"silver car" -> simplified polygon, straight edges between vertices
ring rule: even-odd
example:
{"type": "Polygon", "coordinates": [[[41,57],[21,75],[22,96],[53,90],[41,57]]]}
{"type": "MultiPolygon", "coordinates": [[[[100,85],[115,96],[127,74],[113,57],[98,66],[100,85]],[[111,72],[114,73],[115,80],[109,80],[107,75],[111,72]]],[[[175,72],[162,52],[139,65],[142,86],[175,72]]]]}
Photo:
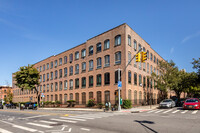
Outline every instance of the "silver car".
{"type": "Polygon", "coordinates": [[[163,108],[170,108],[175,107],[175,102],[171,99],[164,99],[160,104],[160,106],[158,107],[163,108]]]}

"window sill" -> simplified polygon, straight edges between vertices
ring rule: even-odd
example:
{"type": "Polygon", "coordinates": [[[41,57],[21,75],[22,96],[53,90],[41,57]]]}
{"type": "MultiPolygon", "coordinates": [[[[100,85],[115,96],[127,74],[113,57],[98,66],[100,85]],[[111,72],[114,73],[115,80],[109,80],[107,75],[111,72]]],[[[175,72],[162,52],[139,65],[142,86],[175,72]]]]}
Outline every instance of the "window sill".
{"type": "Polygon", "coordinates": [[[87,56],[92,56],[94,54],[90,54],[87,56]]]}
{"type": "Polygon", "coordinates": [[[87,72],[93,71],[93,69],[92,69],[87,72]]]}
{"type": "Polygon", "coordinates": [[[87,71],[85,70],[83,71],[81,72],[84,73],[87,71]]]}
{"type": "Polygon", "coordinates": [[[103,68],[100,66],[95,69],[97,70],[103,68]]]}
{"type": "Polygon", "coordinates": [[[109,86],[111,84],[104,84],[104,86],[109,86]]]}
{"type": "Polygon", "coordinates": [[[100,53],[102,51],[97,51],[96,54],[100,53]]]}
{"type": "Polygon", "coordinates": [[[74,88],[77,89],[79,89],[79,87],[74,88]]]}
{"type": "Polygon", "coordinates": [[[115,63],[114,66],[119,65],[121,65],[121,63],[115,63]]]}
{"type": "Polygon", "coordinates": [[[106,48],[108,49],[104,49],[103,51],[109,50],[111,48],[106,48]]]}
{"type": "Polygon", "coordinates": [[[88,88],[93,88],[93,86],[89,86],[88,88]]]}
{"type": "Polygon", "coordinates": [[[83,87],[80,89],[85,89],[87,87],[83,87]]]}
{"type": "Polygon", "coordinates": [[[83,59],[86,57],[84,56],[85,57],[80,57],[83,59]]]}
{"type": "Polygon", "coordinates": [[[96,87],[100,87],[102,85],[96,85],[96,87]]]}
{"type": "Polygon", "coordinates": [[[78,75],[80,73],[75,73],[75,75],[78,75]]]}
{"type": "Polygon", "coordinates": [[[118,45],[114,45],[114,47],[121,46],[121,44],[116,44],[118,45]]]}
{"type": "Polygon", "coordinates": [[[110,67],[110,65],[106,65],[106,66],[103,67],[105,68],[110,67]]]}

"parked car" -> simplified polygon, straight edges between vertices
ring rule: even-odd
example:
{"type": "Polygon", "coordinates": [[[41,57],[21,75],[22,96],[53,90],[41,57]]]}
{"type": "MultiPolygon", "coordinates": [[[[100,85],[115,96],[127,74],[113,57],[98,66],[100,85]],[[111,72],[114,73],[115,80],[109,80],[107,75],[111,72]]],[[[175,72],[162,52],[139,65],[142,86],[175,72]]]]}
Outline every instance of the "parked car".
{"type": "Polygon", "coordinates": [[[12,103],[10,104],[8,104],[4,105],[8,108],[6,109],[16,109],[16,105],[12,103]]]}
{"type": "Polygon", "coordinates": [[[183,105],[183,109],[200,109],[200,100],[197,98],[188,98],[190,99],[186,99],[183,105]]]}
{"type": "Polygon", "coordinates": [[[3,105],[1,103],[0,105],[0,109],[3,109],[3,105]]]}
{"type": "Polygon", "coordinates": [[[159,106],[161,108],[170,108],[175,107],[175,102],[171,99],[165,99],[162,101],[161,102],[159,106]]]}

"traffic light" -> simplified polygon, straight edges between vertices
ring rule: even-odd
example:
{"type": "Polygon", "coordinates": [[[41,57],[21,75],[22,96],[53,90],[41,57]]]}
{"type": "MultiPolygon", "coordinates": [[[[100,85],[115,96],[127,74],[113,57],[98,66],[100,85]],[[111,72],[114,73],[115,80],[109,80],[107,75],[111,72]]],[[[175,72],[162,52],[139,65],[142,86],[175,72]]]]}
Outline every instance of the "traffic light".
{"type": "Polygon", "coordinates": [[[140,62],[141,60],[141,53],[137,53],[139,54],[136,54],[136,62],[140,62]]]}
{"type": "Polygon", "coordinates": [[[141,62],[145,62],[147,59],[147,52],[141,52],[142,55],[141,62]]]}

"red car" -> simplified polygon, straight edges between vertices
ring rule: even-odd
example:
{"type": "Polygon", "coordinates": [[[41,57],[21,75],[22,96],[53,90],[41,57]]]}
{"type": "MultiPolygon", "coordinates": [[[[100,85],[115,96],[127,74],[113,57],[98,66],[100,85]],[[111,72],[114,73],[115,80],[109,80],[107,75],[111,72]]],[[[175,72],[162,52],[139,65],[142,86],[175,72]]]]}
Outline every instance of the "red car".
{"type": "Polygon", "coordinates": [[[199,99],[195,98],[188,98],[190,99],[186,99],[183,105],[183,109],[200,109],[200,103],[199,99]]]}

